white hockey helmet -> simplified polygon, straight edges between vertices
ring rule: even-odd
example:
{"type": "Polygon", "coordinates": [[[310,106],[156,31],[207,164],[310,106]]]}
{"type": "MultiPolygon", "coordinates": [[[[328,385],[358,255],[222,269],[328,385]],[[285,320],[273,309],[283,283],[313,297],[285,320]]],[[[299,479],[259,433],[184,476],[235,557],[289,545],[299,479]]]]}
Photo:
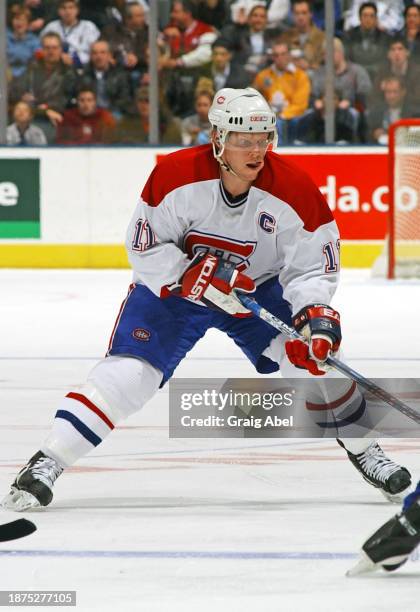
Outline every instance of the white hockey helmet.
{"type": "Polygon", "coordinates": [[[277,134],[276,125],[276,116],[266,100],[256,89],[248,87],[244,89],[223,88],[216,92],[208,114],[209,122],[217,131],[217,140],[220,148],[217,152],[213,142],[213,148],[215,156],[220,162],[227,136],[229,132],[264,133],[271,134],[275,147],[277,134]]]}

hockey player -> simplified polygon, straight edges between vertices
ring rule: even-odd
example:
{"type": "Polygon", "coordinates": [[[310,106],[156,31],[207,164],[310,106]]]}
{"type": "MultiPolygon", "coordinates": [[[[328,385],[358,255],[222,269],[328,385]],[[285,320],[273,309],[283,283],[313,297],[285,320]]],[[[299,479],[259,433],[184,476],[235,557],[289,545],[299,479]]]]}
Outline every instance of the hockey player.
{"type": "MultiPolygon", "coordinates": [[[[212,127],[212,144],[181,150],[169,155],[155,167],[143,189],[127,233],[126,245],[133,270],[133,282],[121,307],[110,340],[107,356],[93,368],[84,387],[69,393],[60,404],[50,433],[37,453],[19,473],[3,503],[8,509],[23,510],[51,503],[53,484],[62,471],[99,445],[121,420],[140,409],[172,375],[175,368],[207,330],[213,326],[229,335],[261,374],[281,370],[286,377],[306,370],[311,375],[323,375],[325,358],[339,350],[341,335],[339,314],[329,306],[338,280],[338,230],[329,207],[313,182],[304,172],[270,150],[275,145],[276,117],[265,100],[255,89],[224,89],[217,92],[208,116],[212,127]],[[259,303],[306,335],[309,343],[288,341],[245,308],[235,292],[253,292],[259,303]]],[[[343,447],[364,478],[387,495],[399,494],[410,484],[410,472],[388,459],[374,440],[348,439],[343,447]]],[[[330,403],[313,406],[317,414],[333,412],[335,425],[360,422],[366,405],[354,382],[337,378],[336,393],[330,403]]]]}
{"type": "Polygon", "coordinates": [[[381,569],[392,571],[402,566],[420,543],[420,480],[415,490],[405,498],[402,511],[384,524],[369,538],[365,542],[362,547],[361,558],[355,567],[347,572],[348,577],[381,569]]]}

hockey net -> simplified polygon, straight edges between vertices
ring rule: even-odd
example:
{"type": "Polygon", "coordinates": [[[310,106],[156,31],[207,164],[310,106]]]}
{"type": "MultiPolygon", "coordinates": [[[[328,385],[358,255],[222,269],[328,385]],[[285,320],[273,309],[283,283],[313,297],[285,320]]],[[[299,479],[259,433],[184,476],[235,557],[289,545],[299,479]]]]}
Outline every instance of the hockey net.
{"type": "Polygon", "coordinates": [[[389,203],[387,244],[384,252],[378,259],[374,267],[374,273],[380,273],[380,268],[390,278],[404,278],[415,277],[420,278],[420,119],[404,119],[391,125],[389,131],[389,203]]]}

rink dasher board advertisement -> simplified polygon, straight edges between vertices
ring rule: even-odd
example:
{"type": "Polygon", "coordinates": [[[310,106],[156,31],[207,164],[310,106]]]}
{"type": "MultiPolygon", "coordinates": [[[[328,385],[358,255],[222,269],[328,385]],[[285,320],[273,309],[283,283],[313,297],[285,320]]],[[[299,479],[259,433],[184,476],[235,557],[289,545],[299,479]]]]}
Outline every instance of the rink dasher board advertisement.
{"type": "MultiPolygon", "coordinates": [[[[19,148],[0,148],[0,267],[125,268],[128,264],[123,244],[127,226],[143,186],[158,159],[176,148],[132,147],[77,147],[19,148]],[[21,205],[24,196],[24,211],[21,205]]],[[[370,267],[382,250],[387,224],[387,149],[378,147],[320,148],[278,148],[277,153],[284,155],[309,173],[326,198],[340,229],[342,243],[341,258],[343,267],[370,267]]]]}
{"type": "Polygon", "coordinates": [[[40,164],[39,159],[2,159],[0,163],[0,239],[15,238],[40,238],[40,164]]]}

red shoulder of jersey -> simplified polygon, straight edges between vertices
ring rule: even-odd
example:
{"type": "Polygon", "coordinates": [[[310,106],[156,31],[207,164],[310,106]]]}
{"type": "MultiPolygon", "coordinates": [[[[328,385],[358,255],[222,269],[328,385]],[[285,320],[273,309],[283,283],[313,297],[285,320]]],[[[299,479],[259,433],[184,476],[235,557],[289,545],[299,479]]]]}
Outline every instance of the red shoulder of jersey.
{"type": "Polygon", "coordinates": [[[220,166],[214,158],[211,145],[206,144],[201,146],[193,147],[179,150],[166,156],[155,167],[148,179],[141,194],[142,200],[149,205],[154,207],[159,205],[167,194],[178,188],[188,184],[214,179],[218,179],[220,175],[220,166]]]}
{"type": "Polygon", "coordinates": [[[315,231],[318,227],[334,220],[333,215],[324,197],[307,173],[292,162],[286,160],[279,154],[272,152],[267,152],[264,167],[255,181],[254,186],[271,194],[291,206],[304,223],[304,228],[308,231],[315,231]]]}

